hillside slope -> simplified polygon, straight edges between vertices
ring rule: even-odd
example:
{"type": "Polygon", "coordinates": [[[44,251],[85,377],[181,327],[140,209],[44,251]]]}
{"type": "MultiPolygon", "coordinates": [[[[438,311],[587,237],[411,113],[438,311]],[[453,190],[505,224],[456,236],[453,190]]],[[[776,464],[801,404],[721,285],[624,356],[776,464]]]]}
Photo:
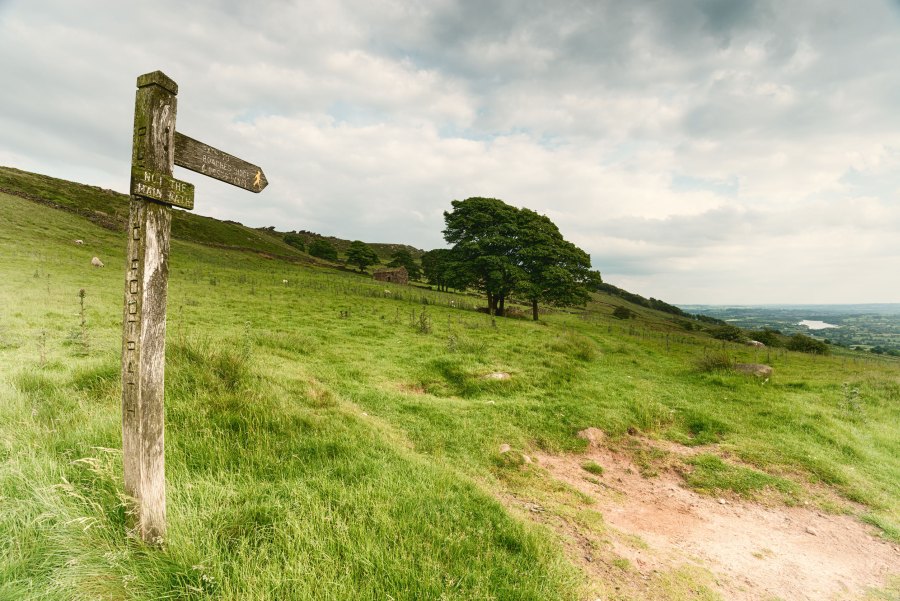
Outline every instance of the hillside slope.
{"type": "MultiPolygon", "coordinates": [[[[599,294],[585,310],[546,312],[538,323],[477,314],[471,297],[397,286],[289,260],[257,247],[226,248],[175,238],[170,261],[166,388],[166,456],[170,535],[164,548],[149,548],[127,536],[130,521],[122,488],[119,378],[124,254],[124,236],[73,213],[0,192],[0,530],[0,599],[614,599],[682,599],[766,598],[757,576],[785,564],[777,549],[754,548],[737,564],[726,566],[695,555],[676,560],[648,534],[622,530],[629,500],[628,477],[659,487],[660,500],[687,491],[731,510],[756,514],[768,506],[782,517],[797,508],[860,527],[860,556],[900,553],[900,435],[900,363],[851,355],[817,356],[732,344],[685,327],[682,318],[631,304],[632,320],[611,316],[624,299],[599,294]],[[738,362],[769,362],[776,374],[765,381],[709,366],[721,353],[738,362]],[[103,257],[108,268],[90,267],[94,255],[103,257]]],[[[870,585],[894,595],[889,572],[876,570],[858,579],[832,574],[813,584],[861,599],[870,585]]],[[[27,192],[60,203],[75,192],[45,183],[27,192]]],[[[818,539],[800,524],[790,536],[806,536],[804,544],[835,545],[822,529],[818,539]]],[[[804,598],[800,592],[769,591],[787,600],[804,598]]],[[[95,190],[94,219],[105,193],[95,190]]]]}
{"type": "MultiPolygon", "coordinates": [[[[128,196],[115,191],[68,181],[0,165],[0,192],[18,196],[77,214],[105,228],[124,231],[128,216],[128,196]]],[[[262,253],[286,260],[323,264],[328,263],[312,257],[283,242],[283,232],[270,228],[250,228],[236,222],[219,220],[178,209],[173,209],[172,237],[179,240],[224,248],[262,253]]],[[[409,245],[393,243],[369,243],[384,264],[389,262],[392,254],[399,249],[408,250],[416,258],[424,252],[409,245]]],[[[300,233],[307,242],[316,237],[323,237],[333,244],[341,256],[345,256],[351,241],[304,231],[300,233]]]]}

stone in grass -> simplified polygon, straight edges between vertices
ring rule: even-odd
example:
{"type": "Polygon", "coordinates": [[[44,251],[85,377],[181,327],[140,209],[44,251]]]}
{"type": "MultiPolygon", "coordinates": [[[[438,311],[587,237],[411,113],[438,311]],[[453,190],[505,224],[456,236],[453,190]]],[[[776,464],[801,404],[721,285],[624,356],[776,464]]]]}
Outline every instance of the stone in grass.
{"type": "Polygon", "coordinates": [[[503,443],[499,447],[497,456],[494,461],[498,466],[506,468],[513,467],[520,468],[527,464],[532,462],[532,459],[521,451],[514,449],[507,443],[503,443]]]}
{"type": "Polygon", "coordinates": [[[738,372],[762,378],[769,378],[773,375],[774,371],[772,367],[764,364],[751,364],[739,363],[734,365],[734,370],[738,372]]]}
{"type": "Polygon", "coordinates": [[[590,427],[582,430],[577,433],[577,436],[582,439],[587,441],[589,446],[598,446],[602,444],[606,437],[605,433],[598,428],[590,427]]]}
{"type": "Polygon", "coordinates": [[[511,374],[504,372],[493,372],[487,374],[483,376],[484,379],[493,380],[507,380],[511,378],[511,374]]]}

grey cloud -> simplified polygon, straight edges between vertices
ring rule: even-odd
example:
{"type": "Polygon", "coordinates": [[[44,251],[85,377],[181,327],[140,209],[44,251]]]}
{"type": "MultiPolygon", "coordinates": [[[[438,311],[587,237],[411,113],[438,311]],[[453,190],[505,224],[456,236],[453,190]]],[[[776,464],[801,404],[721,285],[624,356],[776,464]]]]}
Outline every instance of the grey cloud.
{"type": "MultiPolygon", "coordinates": [[[[188,173],[178,175],[198,184],[198,211],[259,226],[277,225],[370,240],[399,240],[427,248],[441,245],[442,212],[454,198],[488,194],[550,214],[565,233],[594,256],[595,266],[659,298],[708,302],[711,298],[678,296],[678,282],[712,298],[716,284],[736,297],[779,276],[811,285],[796,270],[820,274],[813,261],[819,255],[885,294],[900,294],[894,282],[880,282],[864,265],[876,265],[883,274],[897,258],[899,158],[889,150],[900,147],[900,74],[893,65],[900,48],[897,4],[824,2],[620,1],[394,3],[362,0],[318,4],[283,0],[136,4],[96,0],[89,8],[61,0],[38,3],[0,1],[0,70],[16,91],[0,95],[0,153],[59,177],[97,177],[86,183],[126,182],[135,76],[160,67],[180,83],[178,122],[181,131],[262,165],[272,185],[258,199],[188,173]],[[767,270],[746,257],[779,263],[767,270]],[[846,257],[831,253],[837,239],[846,257]]],[[[803,285],[787,292],[802,301],[803,285]]]]}
{"type": "Polygon", "coordinates": [[[726,0],[702,0],[697,4],[706,18],[707,25],[714,31],[729,31],[738,26],[746,24],[748,17],[755,17],[757,7],[763,3],[757,2],[743,2],[737,3],[726,0]]]}
{"type": "Polygon", "coordinates": [[[882,203],[871,202],[837,204],[824,201],[816,203],[808,203],[779,210],[750,210],[727,206],[693,215],[676,215],[661,219],[653,219],[629,217],[611,220],[603,225],[602,232],[605,236],[666,246],[700,248],[731,241],[753,244],[753,240],[764,239],[771,240],[803,233],[841,228],[866,232],[880,231],[888,234],[900,230],[900,207],[882,203]]]}

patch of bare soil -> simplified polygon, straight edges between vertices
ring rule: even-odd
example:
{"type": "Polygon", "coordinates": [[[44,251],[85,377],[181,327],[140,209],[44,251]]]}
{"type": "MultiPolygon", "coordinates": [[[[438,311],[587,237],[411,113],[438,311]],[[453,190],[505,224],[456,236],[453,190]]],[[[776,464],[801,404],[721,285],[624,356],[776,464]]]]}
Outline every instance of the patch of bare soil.
{"type": "Polygon", "coordinates": [[[418,384],[404,383],[400,383],[396,385],[397,390],[401,392],[409,394],[422,395],[426,394],[426,390],[422,386],[418,384]]]}
{"type": "MultiPolygon", "coordinates": [[[[592,442],[584,456],[556,456],[539,454],[534,458],[549,474],[595,500],[593,508],[601,512],[609,540],[599,542],[600,546],[612,544],[612,551],[638,570],[638,580],[686,565],[704,567],[714,575],[714,586],[725,599],[738,601],[780,599],[786,601],[861,599],[867,589],[885,587],[889,578],[900,574],[900,547],[877,537],[874,529],[847,515],[831,515],[809,508],[777,506],[769,507],[734,498],[711,498],[685,488],[679,475],[666,470],[657,477],[645,478],[629,457],[604,447],[601,432],[595,430],[583,433],[592,442]],[[603,475],[594,476],[581,467],[588,460],[603,466],[603,475]]],[[[598,579],[607,577],[593,565],[585,565],[598,579]]],[[[584,538],[583,532],[562,532],[570,539],[584,538]]],[[[554,527],[565,529],[565,522],[542,520],[554,527]]],[[[576,544],[585,547],[583,540],[576,544]]]]}

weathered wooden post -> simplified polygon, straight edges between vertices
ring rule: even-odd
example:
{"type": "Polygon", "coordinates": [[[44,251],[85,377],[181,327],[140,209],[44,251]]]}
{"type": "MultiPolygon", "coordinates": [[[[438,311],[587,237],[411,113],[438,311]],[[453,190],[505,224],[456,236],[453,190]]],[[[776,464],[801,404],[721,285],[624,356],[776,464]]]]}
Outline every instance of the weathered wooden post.
{"type": "Polygon", "coordinates": [[[130,207],[127,243],[125,303],[123,326],[122,397],[124,478],[126,494],[135,499],[138,534],[146,541],[161,541],[165,534],[164,420],[163,401],[166,309],[171,209],[165,204],[149,201],[141,194],[171,178],[173,167],[177,85],[159,71],[138,77],[134,121],[130,207]]]}
{"type": "Polygon", "coordinates": [[[122,359],[122,424],[125,491],[135,502],[136,533],[145,541],[159,544],[166,534],[166,505],[164,459],[164,382],[166,311],[169,245],[171,224],[171,205],[193,209],[194,185],[172,178],[173,164],[177,164],[254,192],[260,191],[268,184],[260,168],[175,132],[177,84],[160,71],[139,76],[135,105],[126,264],[122,359]]]}

